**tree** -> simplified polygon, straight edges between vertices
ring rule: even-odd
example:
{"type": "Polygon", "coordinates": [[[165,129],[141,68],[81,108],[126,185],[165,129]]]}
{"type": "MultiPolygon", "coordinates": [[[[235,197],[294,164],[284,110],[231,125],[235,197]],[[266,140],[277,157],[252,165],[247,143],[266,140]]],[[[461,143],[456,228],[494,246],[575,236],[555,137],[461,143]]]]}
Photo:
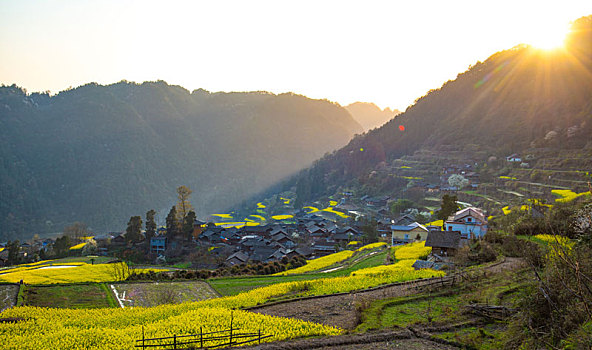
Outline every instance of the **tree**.
{"type": "Polygon", "coordinates": [[[192,238],[193,230],[193,225],[196,219],[196,215],[194,211],[192,209],[191,212],[190,210],[186,216],[185,216],[183,224],[183,234],[186,240],[190,240],[192,238]]]}
{"type": "Polygon", "coordinates": [[[394,215],[399,215],[406,210],[412,207],[414,203],[411,201],[407,199],[400,199],[396,201],[391,203],[390,208],[390,212],[394,215]]]}
{"type": "Polygon", "coordinates": [[[73,224],[64,228],[63,236],[68,236],[73,240],[82,240],[82,237],[86,237],[89,235],[89,231],[87,225],[81,222],[74,222],[73,224]]]}
{"type": "Polygon", "coordinates": [[[148,241],[153,237],[156,235],[156,226],[155,217],[156,213],[155,210],[151,209],[146,214],[146,221],[145,225],[146,231],[145,236],[146,234],[146,240],[148,241]]]}
{"type": "Polygon", "coordinates": [[[361,227],[364,236],[367,243],[371,243],[379,241],[378,240],[377,220],[371,219],[369,220],[365,220],[363,225],[361,227]]]}
{"type": "Polygon", "coordinates": [[[177,207],[173,206],[172,207],[168,215],[167,214],[166,222],[167,236],[169,239],[175,236],[178,232],[179,222],[177,219],[177,213],[176,208],[177,207]]]}
{"type": "Polygon", "coordinates": [[[19,260],[19,248],[20,250],[19,243],[21,243],[17,240],[13,241],[9,241],[7,246],[8,252],[8,262],[7,260],[8,265],[11,265],[18,264],[19,260]]]}
{"type": "Polygon", "coordinates": [[[69,236],[65,235],[61,236],[62,237],[57,238],[53,246],[54,251],[57,257],[58,256],[63,256],[67,254],[69,250],[70,247],[72,246],[71,241],[69,236]]]}
{"type": "Polygon", "coordinates": [[[126,243],[134,243],[139,242],[141,238],[142,220],[140,216],[132,216],[128,222],[125,235],[126,243]]]}
{"type": "Polygon", "coordinates": [[[178,201],[176,206],[177,214],[177,220],[179,224],[182,224],[184,220],[187,215],[193,208],[189,200],[192,190],[185,186],[181,186],[177,188],[178,201]]]}
{"type": "Polygon", "coordinates": [[[469,180],[466,179],[466,178],[459,174],[454,174],[449,177],[448,182],[450,186],[453,186],[460,190],[461,189],[469,184],[469,180]]]}
{"type": "Polygon", "coordinates": [[[441,220],[446,220],[449,216],[453,214],[460,209],[460,207],[457,202],[457,196],[455,195],[451,196],[451,195],[446,194],[442,197],[442,201],[441,208],[437,213],[437,218],[441,220]]]}
{"type": "Polygon", "coordinates": [[[95,240],[93,239],[89,239],[82,249],[82,253],[81,251],[82,256],[86,256],[94,254],[97,252],[97,244],[95,240]]]}

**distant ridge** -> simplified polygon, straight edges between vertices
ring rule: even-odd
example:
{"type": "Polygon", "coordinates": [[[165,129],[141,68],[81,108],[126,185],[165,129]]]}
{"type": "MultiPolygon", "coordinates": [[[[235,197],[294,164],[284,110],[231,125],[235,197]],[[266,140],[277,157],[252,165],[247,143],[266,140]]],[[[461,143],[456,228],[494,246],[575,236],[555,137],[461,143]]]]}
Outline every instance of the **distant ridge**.
{"type": "Polygon", "coordinates": [[[373,103],[361,102],[355,102],[345,107],[359,124],[360,123],[366,132],[367,131],[379,127],[396,116],[401,113],[398,109],[392,110],[388,107],[382,110],[373,103]]]}
{"type": "Polygon", "coordinates": [[[186,184],[193,190],[192,201],[200,217],[224,209],[308,166],[317,158],[346,144],[354,134],[361,133],[362,128],[343,107],[324,100],[315,100],[289,93],[277,95],[265,92],[225,93],[211,93],[202,89],[191,92],[161,81],[138,84],[123,82],[106,86],[92,83],[51,96],[39,93],[28,94],[15,85],[0,88],[0,241],[32,233],[56,232],[75,221],[82,221],[97,231],[122,230],[131,215],[144,215],[151,207],[159,211],[158,218],[162,221],[175,201],[175,187],[186,184]]]}

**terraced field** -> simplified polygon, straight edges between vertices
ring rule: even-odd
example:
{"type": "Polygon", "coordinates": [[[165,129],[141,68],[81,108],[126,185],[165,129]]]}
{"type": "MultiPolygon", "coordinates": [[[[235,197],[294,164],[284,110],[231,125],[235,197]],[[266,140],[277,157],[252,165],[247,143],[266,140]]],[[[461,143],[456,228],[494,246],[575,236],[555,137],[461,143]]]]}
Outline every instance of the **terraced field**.
{"type": "Polygon", "coordinates": [[[117,296],[124,307],[130,307],[134,306],[149,307],[167,304],[175,304],[210,299],[219,297],[219,295],[208,283],[200,281],[190,281],[186,282],[163,282],[141,283],[124,283],[111,285],[112,289],[117,296]]]}

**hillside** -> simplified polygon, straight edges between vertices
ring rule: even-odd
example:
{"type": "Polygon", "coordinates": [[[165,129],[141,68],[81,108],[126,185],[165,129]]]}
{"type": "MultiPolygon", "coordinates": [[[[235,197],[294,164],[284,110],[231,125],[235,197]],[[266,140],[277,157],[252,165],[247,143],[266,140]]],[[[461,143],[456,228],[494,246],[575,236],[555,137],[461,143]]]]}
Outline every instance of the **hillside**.
{"type": "Polygon", "coordinates": [[[28,94],[14,85],[0,87],[0,240],[15,238],[24,233],[57,232],[74,221],[83,221],[96,230],[121,230],[131,215],[142,215],[151,208],[157,209],[162,220],[175,200],[175,187],[187,184],[194,192],[192,200],[199,217],[224,209],[298,171],[326,153],[344,145],[362,129],[346,110],[335,104],[292,94],[276,95],[264,92],[234,93],[211,93],[204,90],[190,91],[158,81],[139,84],[125,82],[104,86],[92,83],[51,96],[41,93],[28,94]]]}
{"type": "MultiPolygon", "coordinates": [[[[592,16],[582,18],[575,22],[565,50],[545,51],[526,46],[519,46],[493,55],[484,62],[479,62],[453,80],[446,82],[440,89],[432,90],[401,114],[381,127],[355,138],[344,148],[322,159],[296,179],[291,185],[296,184],[300,202],[307,202],[336,192],[340,186],[365,186],[365,192],[377,191],[369,177],[372,172],[392,163],[394,160],[420,152],[447,155],[451,152],[462,152],[463,156],[455,161],[464,162],[473,161],[486,162],[491,155],[501,159],[513,153],[523,153],[534,149],[537,154],[552,153],[560,157],[562,152],[573,153],[591,148],[592,118],[592,16]]],[[[405,188],[408,182],[391,176],[389,190],[405,188]]],[[[440,164],[435,163],[439,158],[424,159],[436,168],[428,175],[437,178],[440,164]]],[[[571,166],[584,170],[586,162],[571,166]]],[[[586,161],[587,157],[579,155],[581,160],[586,161]]]]}
{"type": "Polygon", "coordinates": [[[401,113],[399,110],[392,110],[388,107],[382,110],[379,107],[372,103],[357,102],[346,106],[345,107],[357,122],[361,124],[365,131],[367,131],[379,127],[396,116],[401,113]]]}

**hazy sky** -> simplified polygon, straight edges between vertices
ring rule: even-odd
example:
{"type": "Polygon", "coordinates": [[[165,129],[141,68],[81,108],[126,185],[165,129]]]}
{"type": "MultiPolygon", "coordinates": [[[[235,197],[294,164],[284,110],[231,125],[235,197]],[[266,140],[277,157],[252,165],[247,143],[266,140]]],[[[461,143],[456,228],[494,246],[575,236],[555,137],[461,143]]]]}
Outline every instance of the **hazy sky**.
{"type": "Polygon", "coordinates": [[[90,82],[109,84],[125,79],[138,82],[161,79],[191,90],[201,88],[212,91],[239,91],[264,90],[278,93],[291,91],[315,98],[326,98],[344,105],[357,101],[366,101],[403,110],[417,98],[467,69],[469,65],[486,58],[495,52],[522,43],[545,43],[567,28],[568,22],[592,13],[592,0],[513,1],[413,1],[409,0],[365,1],[285,1],[281,0],[259,1],[146,1],[102,0],[46,1],[0,0],[0,83],[21,85],[31,92],[49,90],[53,93],[90,82]]]}

